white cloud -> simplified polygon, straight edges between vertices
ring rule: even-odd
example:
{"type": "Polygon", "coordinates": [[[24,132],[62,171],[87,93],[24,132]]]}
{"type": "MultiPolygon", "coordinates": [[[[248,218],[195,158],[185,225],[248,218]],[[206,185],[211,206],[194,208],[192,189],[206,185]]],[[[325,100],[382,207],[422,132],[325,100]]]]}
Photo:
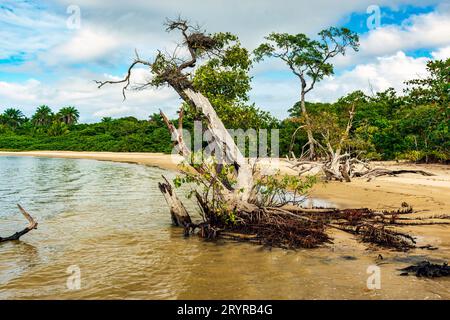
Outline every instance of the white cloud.
{"type": "Polygon", "coordinates": [[[95,30],[92,28],[83,28],[75,33],[68,41],[52,48],[44,54],[44,58],[47,64],[54,65],[62,63],[73,63],[94,62],[100,59],[110,59],[113,55],[114,51],[118,49],[121,44],[118,38],[114,37],[111,33],[95,30]]]}
{"type": "MultiPolygon", "coordinates": [[[[153,89],[140,92],[131,91],[127,93],[127,98],[124,102],[120,85],[111,85],[98,89],[96,84],[92,81],[88,81],[83,77],[71,77],[55,83],[40,82],[32,79],[20,84],[5,82],[0,82],[0,99],[1,103],[0,112],[9,107],[18,107],[29,117],[33,114],[37,106],[44,104],[48,105],[55,111],[64,106],[73,105],[79,109],[81,116],[81,121],[89,122],[98,120],[102,117],[107,116],[119,117],[126,116],[134,116],[141,119],[146,119],[151,114],[163,109],[169,116],[174,116],[181,102],[173,91],[169,89],[153,89]]],[[[104,76],[105,79],[114,78],[110,76],[104,76]]],[[[86,77],[94,78],[93,74],[86,77]]]]}
{"type": "Polygon", "coordinates": [[[40,82],[34,79],[30,79],[23,83],[18,83],[6,82],[0,81],[0,97],[2,97],[2,105],[8,105],[6,101],[32,101],[38,98],[35,93],[36,89],[40,86],[40,82]]]}
{"type": "Polygon", "coordinates": [[[432,12],[427,14],[415,15],[405,21],[399,26],[388,26],[377,29],[369,33],[368,37],[363,40],[361,44],[361,51],[381,55],[388,53],[394,52],[400,49],[405,50],[434,47],[445,45],[450,42],[449,36],[450,32],[450,12],[432,12]]]}
{"type": "Polygon", "coordinates": [[[387,25],[370,31],[360,39],[360,48],[359,52],[350,52],[345,56],[341,57],[337,57],[335,61],[338,66],[346,66],[369,61],[373,58],[393,54],[399,50],[406,51],[413,51],[419,49],[426,49],[446,46],[450,45],[450,7],[441,6],[435,11],[425,14],[413,15],[404,21],[399,25],[387,25]]]}
{"type": "Polygon", "coordinates": [[[93,114],[94,116],[99,118],[106,117],[111,117],[120,115],[131,114],[132,108],[128,106],[120,106],[118,107],[112,108],[102,109],[98,111],[93,114]]]}
{"type": "MultiPolygon", "coordinates": [[[[106,5],[103,0],[78,0],[76,3],[81,7],[82,24],[87,23],[109,30],[113,30],[127,39],[133,39],[133,45],[141,50],[147,50],[151,54],[158,48],[162,48],[172,44],[178,38],[166,33],[162,25],[166,18],[175,18],[180,15],[185,18],[206,28],[210,32],[228,31],[237,34],[246,47],[253,49],[271,32],[305,33],[314,36],[318,31],[341,22],[350,12],[366,12],[367,7],[374,4],[395,8],[401,5],[425,6],[439,3],[439,0],[379,0],[375,1],[371,0],[340,0],[338,4],[333,0],[284,0],[280,1],[266,0],[251,1],[233,0],[216,0],[212,1],[196,0],[176,0],[154,1],[143,0],[123,1],[109,1],[106,5]]],[[[56,0],[60,5],[65,6],[72,4],[73,0],[56,0]]]]}
{"type": "Polygon", "coordinates": [[[37,52],[45,49],[57,43],[66,36],[65,17],[53,14],[48,10],[46,10],[38,5],[28,1],[18,1],[4,0],[1,5],[0,12],[0,59],[6,59],[12,56],[22,55],[26,58],[30,58],[37,52]]]}
{"type": "Polygon", "coordinates": [[[316,90],[311,94],[311,98],[315,100],[335,101],[341,96],[356,90],[362,90],[367,94],[382,91],[392,87],[398,92],[401,93],[404,87],[404,81],[425,76],[426,74],[426,68],[427,58],[415,58],[407,56],[404,52],[400,51],[391,56],[377,58],[376,62],[358,65],[349,71],[347,71],[338,76],[330,77],[326,79],[318,85],[316,90]]]}
{"type": "Polygon", "coordinates": [[[432,52],[432,55],[434,59],[445,60],[449,58],[450,58],[450,45],[445,47],[444,47],[432,52]]]}

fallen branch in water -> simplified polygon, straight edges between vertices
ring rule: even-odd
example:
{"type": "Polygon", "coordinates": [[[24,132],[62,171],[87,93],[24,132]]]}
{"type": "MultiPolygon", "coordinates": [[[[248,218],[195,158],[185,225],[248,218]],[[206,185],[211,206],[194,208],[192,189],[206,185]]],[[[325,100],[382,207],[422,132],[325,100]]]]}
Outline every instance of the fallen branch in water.
{"type": "Polygon", "coordinates": [[[341,230],[352,233],[359,236],[362,242],[374,244],[385,247],[390,248],[394,248],[400,250],[406,251],[410,249],[415,247],[416,242],[414,238],[410,235],[392,230],[385,227],[385,225],[379,225],[368,223],[357,224],[356,228],[347,226],[342,228],[341,230]]]}
{"type": "Polygon", "coordinates": [[[11,236],[7,237],[0,237],[0,243],[2,242],[19,240],[20,238],[21,237],[29,232],[34,229],[37,229],[38,224],[28,212],[22,207],[18,204],[17,206],[22,214],[29,222],[29,226],[24,229],[21,231],[17,232],[11,236]]]}

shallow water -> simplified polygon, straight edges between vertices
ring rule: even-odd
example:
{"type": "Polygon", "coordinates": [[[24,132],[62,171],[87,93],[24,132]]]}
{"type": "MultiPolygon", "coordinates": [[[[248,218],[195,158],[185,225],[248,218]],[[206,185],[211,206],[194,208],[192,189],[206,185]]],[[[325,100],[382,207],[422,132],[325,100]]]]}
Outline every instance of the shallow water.
{"type": "MultiPolygon", "coordinates": [[[[205,242],[195,237],[183,238],[181,229],[171,227],[167,206],[157,187],[163,173],[173,178],[173,173],[151,167],[89,160],[55,159],[18,157],[0,157],[0,235],[10,235],[27,225],[15,206],[19,202],[39,221],[39,228],[26,235],[19,241],[0,244],[0,298],[82,299],[233,299],[258,298],[275,299],[385,299],[406,298],[433,299],[450,299],[448,279],[431,280],[412,277],[400,277],[396,269],[428,257],[426,250],[407,254],[368,250],[349,236],[335,235],[335,244],[312,250],[286,251],[276,249],[270,250],[254,245],[239,243],[205,242]],[[368,267],[377,263],[381,271],[381,290],[367,289],[368,267]],[[71,287],[69,269],[80,269],[80,289],[71,287]],[[384,255],[384,260],[376,260],[380,252],[384,255]]],[[[441,253],[435,253],[437,258],[443,258],[441,253]]],[[[187,203],[192,211],[195,204],[187,203]]]]}

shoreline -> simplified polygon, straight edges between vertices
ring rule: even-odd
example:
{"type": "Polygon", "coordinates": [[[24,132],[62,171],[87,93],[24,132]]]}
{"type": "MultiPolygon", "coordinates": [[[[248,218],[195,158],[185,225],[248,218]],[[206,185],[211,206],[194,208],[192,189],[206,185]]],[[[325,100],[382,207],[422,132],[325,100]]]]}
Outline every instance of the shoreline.
{"type": "MultiPolygon", "coordinates": [[[[349,183],[337,182],[317,183],[310,192],[311,196],[334,202],[339,208],[352,207],[368,207],[376,209],[394,209],[399,208],[402,202],[406,202],[414,207],[418,212],[432,212],[436,214],[450,214],[450,196],[450,166],[433,164],[400,164],[392,161],[374,162],[374,166],[380,166],[392,168],[411,168],[422,169],[434,173],[436,176],[428,177],[415,174],[407,174],[396,177],[380,177],[368,182],[364,179],[355,179],[349,183]]],[[[101,152],[55,151],[24,151],[18,152],[0,151],[0,156],[61,158],[66,159],[86,159],[137,164],[156,167],[168,170],[177,171],[177,165],[183,161],[182,156],[159,153],[135,153],[101,152]]],[[[283,160],[273,163],[266,159],[260,162],[264,168],[273,169],[276,165],[282,174],[295,174],[283,160]]]]}
{"type": "Polygon", "coordinates": [[[85,159],[103,161],[108,161],[126,163],[137,164],[151,166],[169,170],[177,170],[177,165],[184,159],[180,156],[176,155],[171,155],[160,153],[153,153],[105,152],[77,151],[4,151],[0,151],[0,156],[27,157],[41,157],[50,158],[73,159],[85,159]]]}

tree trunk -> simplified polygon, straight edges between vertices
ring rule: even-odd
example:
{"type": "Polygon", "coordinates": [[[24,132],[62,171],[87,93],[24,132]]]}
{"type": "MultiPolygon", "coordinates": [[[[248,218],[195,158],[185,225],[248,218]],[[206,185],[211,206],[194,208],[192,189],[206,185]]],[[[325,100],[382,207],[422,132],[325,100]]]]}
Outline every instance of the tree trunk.
{"type": "Polygon", "coordinates": [[[313,136],[311,125],[308,113],[307,112],[305,102],[305,93],[302,92],[301,97],[301,109],[302,113],[305,118],[306,125],[306,129],[308,140],[309,153],[308,156],[309,159],[312,160],[315,158],[315,140],[313,136]]]}
{"type": "Polygon", "coordinates": [[[183,204],[179,199],[173,189],[169,181],[163,176],[165,183],[159,183],[158,185],[160,190],[164,196],[167,203],[169,205],[172,221],[175,226],[188,227],[192,222],[190,217],[186,209],[183,204]]]}
{"type": "Polygon", "coordinates": [[[205,116],[211,135],[213,136],[218,147],[222,152],[222,158],[218,161],[225,161],[229,164],[233,164],[237,169],[237,179],[235,193],[235,197],[240,200],[245,202],[250,199],[254,184],[253,177],[253,173],[251,167],[246,159],[238,148],[233,139],[218,116],[208,99],[201,94],[190,89],[186,89],[184,92],[196,109],[200,111],[205,116]]]}

